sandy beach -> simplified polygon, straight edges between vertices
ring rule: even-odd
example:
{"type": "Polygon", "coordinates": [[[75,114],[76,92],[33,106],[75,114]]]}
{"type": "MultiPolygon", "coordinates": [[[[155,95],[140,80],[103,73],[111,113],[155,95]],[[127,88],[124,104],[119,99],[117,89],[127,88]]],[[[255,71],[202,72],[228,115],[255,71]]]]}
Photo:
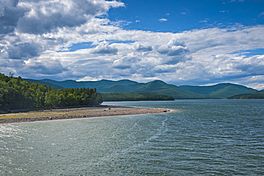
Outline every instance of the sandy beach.
{"type": "Polygon", "coordinates": [[[80,118],[99,117],[106,116],[127,115],[143,114],[154,113],[165,113],[170,111],[170,110],[162,108],[139,108],[129,107],[107,106],[102,106],[100,107],[90,107],[80,108],[60,109],[56,109],[40,111],[36,111],[24,112],[16,113],[0,114],[0,123],[5,123],[24,122],[39,121],[50,120],[67,119],[80,118]]]}

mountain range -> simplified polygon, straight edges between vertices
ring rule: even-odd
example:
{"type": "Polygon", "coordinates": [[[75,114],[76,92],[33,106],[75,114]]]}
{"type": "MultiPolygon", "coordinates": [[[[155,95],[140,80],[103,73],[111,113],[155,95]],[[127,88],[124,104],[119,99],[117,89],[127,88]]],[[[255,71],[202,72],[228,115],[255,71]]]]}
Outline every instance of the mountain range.
{"type": "Polygon", "coordinates": [[[242,85],[227,83],[222,83],[214,85],[208,86],[191,86],[187,85],[177,86],[172,84],[168,84],[160,80],[157,80],[145,83],[141,83],[129,80],[124,80],[114,81],[110,80],[90,81],[73,81],[75,80],[58,81],[47,79],[41,80],[30,80],[28,81],[36,82],[47,85],[51,87],[60,89],[63,88],[96,88],[98,92],[105,94],[122,94],[126,93],[133,94],[148,94],[169,96],[175,99],[205,99],[214,98],[218,99],[225,98],[239,98],[239,95],[245,95],[258,94],[259,91],[242,85]]]}

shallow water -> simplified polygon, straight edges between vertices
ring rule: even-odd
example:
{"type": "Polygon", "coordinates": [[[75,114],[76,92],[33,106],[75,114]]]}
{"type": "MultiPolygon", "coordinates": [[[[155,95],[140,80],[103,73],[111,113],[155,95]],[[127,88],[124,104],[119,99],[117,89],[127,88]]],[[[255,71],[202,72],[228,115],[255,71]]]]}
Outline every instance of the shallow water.
{"type": "Polygon", "coordinates": [[[176,109],[174,113],[108,117],[102,118],[61,120],[57,121],[48,121],[14,124],[0,124],[0,175],[119,175],[264,175],[264,100],[179,100],[170,102],[112,102],[106,104],[111,104],[142,107],[158,107],[176,109]]]}

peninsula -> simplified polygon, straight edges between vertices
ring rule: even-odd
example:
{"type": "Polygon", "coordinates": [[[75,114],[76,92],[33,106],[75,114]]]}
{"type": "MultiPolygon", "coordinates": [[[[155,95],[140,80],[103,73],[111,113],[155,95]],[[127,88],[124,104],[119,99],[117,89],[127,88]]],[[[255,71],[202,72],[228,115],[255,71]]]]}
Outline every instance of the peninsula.
{"type": "Polygon", "coordinates": [[[73,108],[67,109],[57,109],[38,111],[34,111],[24,112],[14,113],[0,114],[0,123],[5,123],[26,122],[38,121],[51,120],[68,119],[79,118],[85,118],[98,117],[107,116],[128,115],[144,114],[155,113],[163,113],[170,112],[172,111],[164,108],[136,108],[132,107],[110,106],[99,106],[97,107],[73,108]]]}

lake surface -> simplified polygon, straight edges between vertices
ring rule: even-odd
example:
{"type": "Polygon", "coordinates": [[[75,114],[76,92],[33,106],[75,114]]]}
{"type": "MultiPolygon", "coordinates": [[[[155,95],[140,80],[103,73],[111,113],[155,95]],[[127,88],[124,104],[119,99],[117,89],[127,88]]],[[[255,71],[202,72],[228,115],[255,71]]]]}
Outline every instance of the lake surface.
{"type": "Polygon", "coordinates": [[[115,176],[132,175],[264,175],[264,100],[179,100],[168,102],[116,102],[108,104],[143,107],[156,107],[176,109],[175,113],[108,117],[87,119],[77,119],[54,121],[48,121],[14,124],[0,124],[0,175],[102,175],[111,175],[115,176]]]}

